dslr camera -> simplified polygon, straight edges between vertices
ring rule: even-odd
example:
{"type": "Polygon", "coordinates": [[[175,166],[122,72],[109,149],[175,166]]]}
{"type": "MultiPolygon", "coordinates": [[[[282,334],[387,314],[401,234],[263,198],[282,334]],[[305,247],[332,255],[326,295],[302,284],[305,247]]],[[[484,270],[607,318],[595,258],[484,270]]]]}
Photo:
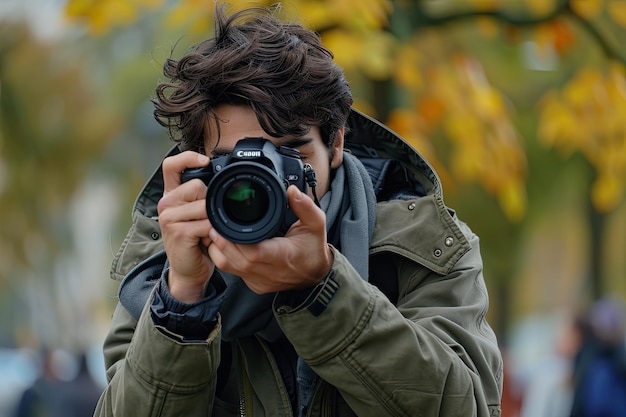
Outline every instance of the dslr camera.
{"type": "Polygon", "coordinates": [[[184,170],[181,180],[185,182],[196,178],[200,179],[207,185],[206,206],[207,215],[213,227],[223,236],[234,243],[247,244],[256,243],[271,237],[284,235],[297,218],[288,205],[286,190],[293,183],[303,192],[307,193],[307,178],[312,174],[312,168],[307,164],[303,165],[298,149],[283,146],[277,147],[270,141],[262,138],[250,138],[246,137],[238,141],[230,154],[214,158],[207,167],[184,170]]]}

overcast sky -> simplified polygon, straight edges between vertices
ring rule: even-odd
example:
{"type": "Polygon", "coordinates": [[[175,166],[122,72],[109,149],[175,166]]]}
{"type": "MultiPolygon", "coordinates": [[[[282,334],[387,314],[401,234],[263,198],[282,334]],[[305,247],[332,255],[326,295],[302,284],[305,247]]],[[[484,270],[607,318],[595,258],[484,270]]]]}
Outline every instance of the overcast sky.
{"type": "Polygon", "coordinates": [[[37,34],[44,37],[54,36],[62,27],[61,11],[66,0],[0,0],[0,19],[20,19],[26,16],[32,24],[37,34]]]}

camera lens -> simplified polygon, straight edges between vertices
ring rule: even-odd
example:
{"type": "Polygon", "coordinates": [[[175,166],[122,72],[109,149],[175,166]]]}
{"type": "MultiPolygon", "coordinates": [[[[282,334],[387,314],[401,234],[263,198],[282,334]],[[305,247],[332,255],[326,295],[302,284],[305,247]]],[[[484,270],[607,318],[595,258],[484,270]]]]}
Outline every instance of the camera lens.
{"type": "Polygon", "coordinates": [[[223,167],[208,184],[207,191],[206,205],[208,217],[212,225],[222,236],[235,243],[251,244],[275,236],[283,224],[287,207],[287,198],[285,186],[283,182],[276,173],[266,166],[252,161],[244,161],[230,164],[223,167]]]}
{"type": "Polygon", "coordinates": [[[228,189],[224,192],[223,206],[227,216],[236,222],[243,225],[251,225],[260,221],[265,215],[269,208],[269,200],[267,192],[256,182],[248,180],[239,180],[232,183],[228,189]]]}

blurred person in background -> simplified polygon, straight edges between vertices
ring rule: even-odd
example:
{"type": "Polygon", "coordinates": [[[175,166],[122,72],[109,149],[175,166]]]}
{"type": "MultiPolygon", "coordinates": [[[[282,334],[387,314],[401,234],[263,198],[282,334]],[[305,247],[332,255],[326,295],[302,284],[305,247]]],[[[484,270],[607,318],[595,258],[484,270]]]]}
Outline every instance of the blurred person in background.
{"type": "MultiPolygon", "coordinates": [[[[353,99],[346,79],[316,34],[297,24],[280,22],[272,9],[249,9],[230,15],[219,5],[215,12],[216,30],[214,37],[199,44],[180,59],[168,59],[163,69],[169,81],[158,85],[154,114],[179,143],[136,199],[133,225],[113,263],[112,276],[124,277],[104,350],[109,384],[98,405],[97,417],[181,416],[336,417],[434,416],[499,417],[503,365],[495,335],[485,320],[488,304],[478,237],[443,203],[440,180],[422,156],[386,127],[351,108],[353,99]],[[272,152],[300,159],[309,166],[288,177],[309,179],[308,193],[293,184],[286,189],[286,202],[298,218],[285,233],[246,243],[226,239],[208,218],[206,203],[217,196],[207,194],[207,185],[198,179],[182,181],[182,172],[209,166],[210,157],[234,156],[259,160],[272,152]],[[262,145],[263,152],[238,147],[243,143],[262,145]]],[[[230,216],[244,216],[244,206],[266,192],[252,187],[225,197],[225,203],[239,207],[230,211],[230,216]]],[[[230,173],[228,164],[212,178],[230,173]]],[[[237,180],[230,189],[252,180],[237,180]]]]}
{"type": "Polygon", "coordinates": [[[595,302],[590,309],[587,318],[588,329],[583,340],[574,362],[574,379],[575,389],[571,417],[626,417],[626,310],[623,302],[620,298],[608,297],[595,302]]]}
{"type": "Polygon", "coordinates": [[[92,377],[87,366],[87,359],[85,354],[81,354],[76,358],[65,356],[64,361],[59,355],[61,351],[49,350],[44,350],[41,356],[42,361],[41,368],[41,376],[35,380],[32,386],[25,390],[18,403],[15,412],[15,417],[92,417],[102,389],[92,377]],[[72,367],[67,360],[77,360],[75,372],[70,369],[62,369],[72,367]],[[68,373],[73,375],[66,379],[68,373]]]}
{"type": "Polygon", "coordinates": [[[52,351],[44,349],[40,355],[41,363],[41,374],[30,387],[25,390],[21,397],[16,409],[15,417],[59,417],[63,416],[63,407],[59,393],[62,389],[63,382],[58,376],[58,372],[54,364],[54,356],[52,351]]]}
{"type": "Polygon", "coordinates": [[[569,417],[571,413],[574,391],[573,381],[574,365],[574,359],[587,332],[586,320],[582,317],[569,314],[559,320],[558,333],[553,353],[548,355],[545,359],[541,360],[537,366],[537,371],[527,383],[522,396],[522,403],[520,411],[520,417],[569,417]]]}

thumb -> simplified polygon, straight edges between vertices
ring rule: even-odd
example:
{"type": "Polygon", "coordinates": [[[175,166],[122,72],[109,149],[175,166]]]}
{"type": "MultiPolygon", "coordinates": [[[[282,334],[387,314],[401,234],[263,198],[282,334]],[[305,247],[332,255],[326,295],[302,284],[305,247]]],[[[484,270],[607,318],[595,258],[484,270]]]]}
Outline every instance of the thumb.
{"type": "Polygon", "coordinates": [[[314,202],[308,195],[304,193],[295,185],[291,185],[287,190],[287,195],[290,208],[303,224],[314,227],[320,227],[325,229],[325,214],[314,202]]]}

